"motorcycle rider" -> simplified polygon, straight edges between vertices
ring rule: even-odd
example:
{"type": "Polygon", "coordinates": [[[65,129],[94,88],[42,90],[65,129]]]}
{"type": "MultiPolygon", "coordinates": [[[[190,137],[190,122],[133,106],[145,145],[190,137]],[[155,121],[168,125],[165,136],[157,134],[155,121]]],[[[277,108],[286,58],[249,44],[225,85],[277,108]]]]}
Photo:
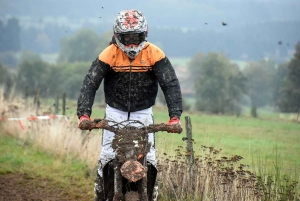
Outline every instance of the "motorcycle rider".
{"type": "MultiPolygon", "coordinates": [[[[170,119],[168,124],[180,124],[180,118],[182,111],[182,97],[179,82],[172,66],[169,60],[161,49],[147,41],[148,27],[145,17],[140,11],[132,9],[133,10],[124,10],[118,13],[113,28],[114,35],[112,41],[107,48],[103,50],[97,58],[92,63],[90,68],[83,81],[78,101],[77,114],[79,119],[79,123],[86,120],[90,120],[95,94],[104,78],[104,86],[105,100],[107,104],[105,114],[105,118],[117,122],[121,122],[125,120],[138,120],[142,122],[146,125],[153,124],[152,106],[155,104],[159,84],[164,94],[168,109],[170,119]]],[[[99,161],[99,166],[95,183],[95,201],[105,200],[107,195],[105,195],[103,179],[104,174],[103,172],[105,165],[112,160],[115,156],[111,146],[114,135],[111,131],[103,130],[102,148],[99,161]]],[[[156,163],[154,141],[154,133],[149,133],[149,141],[152,145],[150,151],[147,156],[147,161],[155,167],[156,163]]],[[[154,195],[153,200],[156,200],[154,195]]]]}

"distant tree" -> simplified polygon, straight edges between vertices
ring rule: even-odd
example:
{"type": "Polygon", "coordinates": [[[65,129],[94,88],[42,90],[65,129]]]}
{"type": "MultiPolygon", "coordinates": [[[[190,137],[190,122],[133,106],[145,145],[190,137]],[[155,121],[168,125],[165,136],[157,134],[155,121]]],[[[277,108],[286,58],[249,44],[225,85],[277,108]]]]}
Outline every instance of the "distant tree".
{"type": "MultiPolygon", "coordinates": [[[[48,65],[47,73],[44,77],[43,81],[45,86],[42,90],[47,93],[48,96],[55,96],[62,93],[66,92],[69,98],[77,99],[79,95],[80,90],[83,79],[87,72],[91,64],[90,62],[74,62],[72,63],[61,63],[48,65]]],[[[103,90],[98,90],[97,95],[99,101],[104,100],[103,90]]]]}
{"type": "Polygon", "coordinates": [[[15,52],[10,51],[6,51],[4,52],[0,52],[0,63],[1,63],[8,67],[9,68],[16,68],[17,66],[17,57],[15,52]]]}
{"type": "Polygon", "coordinates": [[[64,68],[69,64],[65,63],[62,65],[54,64],[50,64],[48,65],[47,74],[44,79],[44,82],[48,84],[42,90],[49,96],[55,97],[55,96],[64,92],[67,92],[63,90],[64,84],[64,79],[66,79],[68,77],[72,77],[72,73],[70,72],[69,76],[64,73],[64,68]]]}
{"type": "Polygon", "coordinates": [[[193,57],[189,65],[189,69],[193,69],[191,71],[194,81],[195,79],[196,101],[196,110],[217,114],[219,113],[224,114],[239,114],[241,110],[240,107],[240,100],[242,96],[246,90],[246,80],[240,71],[237,65],[231,63],[229,59],[222,54],[212,53],[205,55],[199,53],[193,57]]]}
{"type": "Polygon", "coordinates": [[[3,86],[4,88],[4,96],[7,97],[10,93],[11,89],[13,85],[13,77],[6,67],[1,63],[0,64],[0,86],[3,86]]]}
{"type": "Polygon", "coordinates": [[[203,66],[203,62],[205,61],[205,55],[203,53],[199,52],[189,61],[188,65],[189,75],[189,81],[192,83],[196,83],[199,78],[199,74],[201,69],[200,66],[203,66]]]}
{"type": "Polygon", "coordinates": [[[49,83],[50,91],[52,93],[61,93],[65,92],[69,95],[67,96],[73,98],[78,98],[79,93],[81,85],[82,82],[84,77],[88,70],[90,63],[88,62],[76,62],[74,63],[61,63],[54,65],[51,69],[50,75],[48,79],[50,79],[46,82],[49,83]]]}
{"type": "Polygon", "coordinates": [[[100,53],[105,47],[107,47],[111,39],[112,34],[105,34],[100,37],[97,33],[90,29],[82,29],[78,31],[74,34],[74,35],[68,38],[62,38],[61,41],[61,48],[58,60],[60,62],[67,62],[88,61],[93,61],[100,53]]]}
{"type": "Polygon", "coordinates": [[[2,21],[1,19],[0,22],[0,45],[1,43],[0,48],[0,52],[2,52],[6,50],[5,46],[4,44],[6,39],[4,38],[6,37],[5,32],[5,26],[3,22],[2,21]]]}
{"type": "Polygon", "coordinates": [[[273,83],[274,89],[273,97],[273,101],[278,108],[278,103],[280,102],[281,96],[281,89],[286,79],[288,72],[288,62],[280,64],[276,70],[276,72],[273,83]]]}
{"type": "Polygon", "coordinates": [[[37,90],[43,91],[43,90],[47,89],[48,85],[46,82],[48,76],[49,68],[49,64],[41,60],[37,59],[38,60],[30,60],[32,61],[26,60],[22,61],[18,66],[17,75],[17,81],[16,79],[17,85],[19,90],[23,90],[27,86],[30,90],[30,95],[34,95],[32,94],[37,90]]]}
{"type": "MultiPolygon", "coordinates": [[[[29,95],[33,95],[35,91],[39,90],[42,96],[53,97],[61,94],[66,91],[68,98],[78,98],[78,97],[83,79],[87,72],[92,62],[70,62],[54,64],[50,64],[46,62],[42,61],[38,54],[28,51],[26,51],[21,54],[20,61],[17,71],[16,79],[17,85],[17,89],[24,90],[27,86],[29,89],[29,95]]],[[[98,101],[104,101],[103,91],[99,90],[97,93],[98,101]]]]}
{"type": "Polygon", "coordinates": [[[273,61],[262,60],[258,62],[253,62],[247,65],[244,70],[244,74],[247,78],[247,82],[248,94],[251,101],[252,112],[252,116],[256,116],[257,115],[257,111],[256,110],[260,107],[262,107],[268,105],[272,106],[274,105],[273,98],[275,88],[274,85],[274,80],[276,72],[276,63],[273,61]]]}
{"type": "Polygon", "coordinates": [[[296,46],[296,51],[293,58],[292,58],[288,64],[288,70],[287,75],[279,92],[280,93],[280,97],[278,103],[279,109],[283,112],[297,112],[300,108],[300,41],[296,46]]]}
{"type": "Polygon", "coordinates": [[[0,84],[6,83],[5,82],[5,80],[8,75],[9,72],[8,71],[6,67],[1,63],[0,64],[0,84]]]}
{"type": "Polygon", "coordinates": [[[12,18],[8,19],[6,24],[5,27],[1,20],[0,26],[0,30],[1,32],[0,36],[1,46],[0,51],[11,51],[15,52],[19,51],[21,47],[20,34],[21,30],[18,19],[16,18],[12,18]]]}
{"type": "MultiPolygon", "coordinates": [[[[158,102],[164,106],[168,106],[167,105],[164,94],[163,93],[163,92],[159,86],[158,91],[157,98],[157,102],[158,102]]],[[[183,110],[185,111],[189,111],[191,109],[191,105],[188,103],[185,97],[184,96],[182,100],[183,104],[183,110]]]]}
{"type": "Polygon", "coordinates": [[[29,50],[24,50],[26,51],[22,51],[20,56],[19,61],[21,63],[27,61],[42,60],[40,55],[34,52],[29,50]]]}

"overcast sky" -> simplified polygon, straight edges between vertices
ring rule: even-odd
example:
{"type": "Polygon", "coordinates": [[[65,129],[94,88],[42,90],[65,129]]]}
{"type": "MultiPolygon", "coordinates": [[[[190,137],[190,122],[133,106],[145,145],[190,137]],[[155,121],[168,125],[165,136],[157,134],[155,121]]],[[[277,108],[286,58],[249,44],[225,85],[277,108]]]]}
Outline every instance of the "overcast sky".
{"type": "Polygon", "coordinates": [[[109,0],[106,1],[100,0],[13,0],[0,0],[0,17],[3,18],[6,16],[31,16],[35,17],[52,16],[65,16],[72,19],[83,19],[92,18],[100,23],[112,23],[119,10],[135,8],[141,10],[145,15],[150,25],[163,27],[166,26],[174,27],[201,28],[204,24],[212,26],[220,24],[220,20],[232,25],[240,25],[252,23],[260,23],[272,20],[288,21],[289,20],[300,20],[300,0],[142,0],[144,1],[128,0],[124,1],[120,0],[113,1],[109,0]]]}

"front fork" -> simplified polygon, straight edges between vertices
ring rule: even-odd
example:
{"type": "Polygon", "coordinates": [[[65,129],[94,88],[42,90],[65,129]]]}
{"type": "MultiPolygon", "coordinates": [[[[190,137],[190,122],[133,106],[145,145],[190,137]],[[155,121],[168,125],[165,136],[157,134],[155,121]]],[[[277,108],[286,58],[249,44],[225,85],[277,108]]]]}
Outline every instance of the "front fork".
{"type": "MultiPolygon", "coordinates": [[[[147,201],[148,201],[147,186],[148,181],[147,180],[147,175],[146,173],[146,177],[145,177],[139,181],[138,190],[139,194],[141,198],[140,200],[147,201]]],[[[139,161],[144,167],[148,168],[147,165],[146,157],[142,158],[144,159],[139,160],[139,161]]]]}
{"type": "Polygon", "coordinates": [[[122,192],[122,180],[123,180],[120,169],[121,168],[121,164],[116,161],[114,161],[115,165],[114,166],[114,194],[113,201],[117,201],[124,200],[124,196],[122,192]]]}
{"type": "Polygon", "coordinates": [[[138,185],[138,191],[141,198],[140,200],[147,201],[148,201],[147,188],[147,177],[144,178],[140,181],[141,185],[138,185]]]}

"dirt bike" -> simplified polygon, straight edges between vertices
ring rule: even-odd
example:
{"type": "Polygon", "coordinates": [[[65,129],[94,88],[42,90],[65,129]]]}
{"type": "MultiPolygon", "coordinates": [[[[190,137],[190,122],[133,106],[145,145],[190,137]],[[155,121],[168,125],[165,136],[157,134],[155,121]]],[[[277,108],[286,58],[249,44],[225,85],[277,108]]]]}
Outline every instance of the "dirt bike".
{"type": "Polygon", "coordinates": [[[101,129],[105,129],[115,133],[115,137],[112,142],[112,147],[115,153],[115,159],[105,166],[103,172],[105,172],[104,176],[105,190],[107,197],[109,201],[149,201],[156,200],[157,195],[153,196],[157,171],[155,167],[146,161],[147,154],[150,150],[151,144],[148,140],[148,133],[154,133],[160,131],[165,131],[175,133],[182,133],[182,127],[177,124],[170,125],[162,124],[153,124],[145,127],[140,121],[132,120],[118,123],[102,119],[96,119],[92,121],[83,121],[78,127],[83,130],[101,129]]]}

